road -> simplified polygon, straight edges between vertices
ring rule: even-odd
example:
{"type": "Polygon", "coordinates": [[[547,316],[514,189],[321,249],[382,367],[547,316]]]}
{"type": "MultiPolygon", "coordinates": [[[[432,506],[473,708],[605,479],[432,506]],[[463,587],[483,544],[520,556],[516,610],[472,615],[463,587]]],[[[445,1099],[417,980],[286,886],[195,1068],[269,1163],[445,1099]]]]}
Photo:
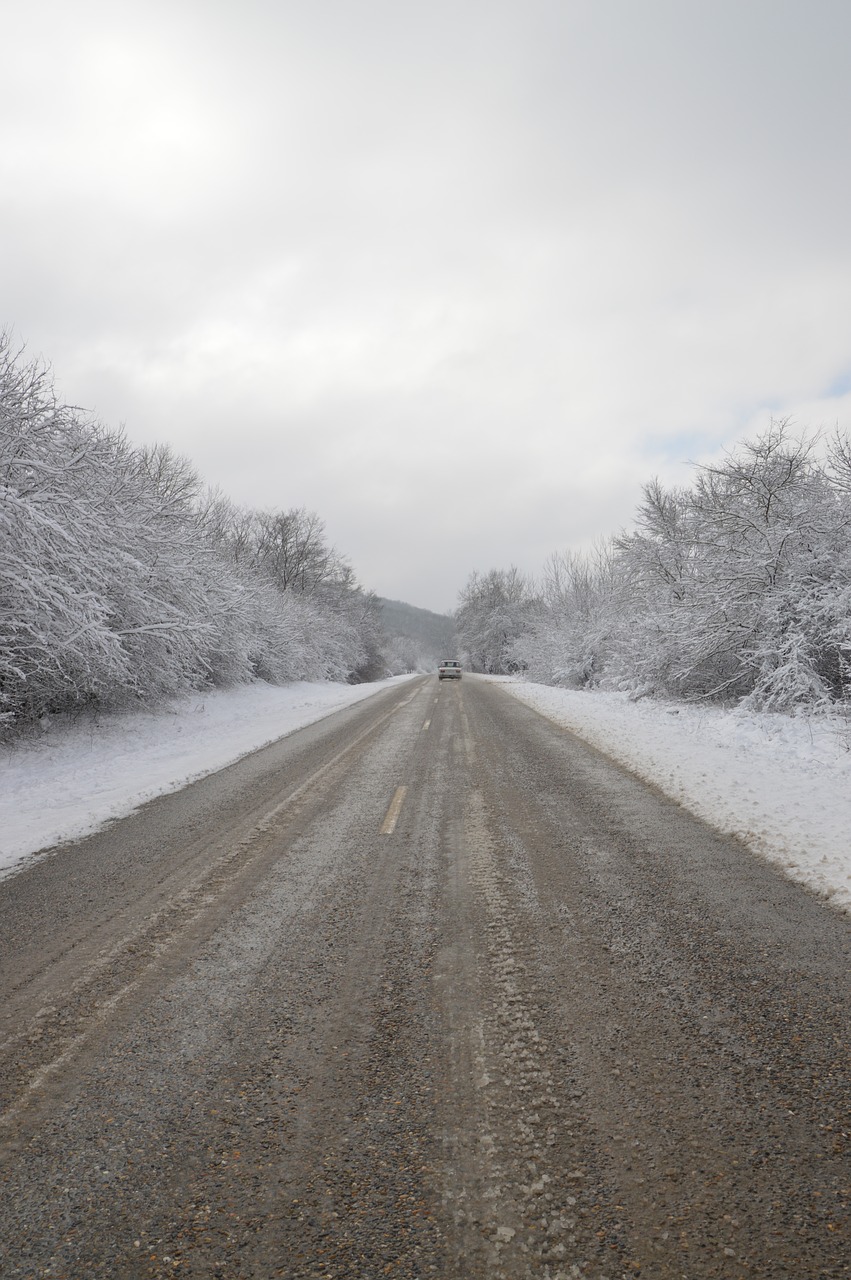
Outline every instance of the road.
{"type": "Polygon", "coordinates": [[[851,1274],[848,1234],[851,925],[843,917],[575,738],[515,700],[500,684],[469,677],[458,683],[420,677],[319,722],[44,859],[0,885],[0,1087],[4,1112],[0,1127],[0,1276],[9,1277],[289,1277],[441,1277],[450,1280],[754,1277],[825,1280],[851,1274]]]}

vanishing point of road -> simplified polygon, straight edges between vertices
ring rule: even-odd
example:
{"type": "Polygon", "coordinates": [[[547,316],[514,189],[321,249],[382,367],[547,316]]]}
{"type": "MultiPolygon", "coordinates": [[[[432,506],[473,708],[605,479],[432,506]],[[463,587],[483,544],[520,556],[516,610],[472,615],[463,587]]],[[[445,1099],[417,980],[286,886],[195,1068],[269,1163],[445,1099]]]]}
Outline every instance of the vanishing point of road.
{"type": "Polygon", "coordinates": [[[491,682],[467,676],[459,683],[418,677],[298,732],[181,791],[159,799],[93,837],[57,850],[0,885],[0,1276],[63,1280],[182,1277],[240,1279],[438,1277],[448,1280],[701,1280],[705,1277],[825,1280],[849,1276],[851,932],[849,920],[491,682]]]}

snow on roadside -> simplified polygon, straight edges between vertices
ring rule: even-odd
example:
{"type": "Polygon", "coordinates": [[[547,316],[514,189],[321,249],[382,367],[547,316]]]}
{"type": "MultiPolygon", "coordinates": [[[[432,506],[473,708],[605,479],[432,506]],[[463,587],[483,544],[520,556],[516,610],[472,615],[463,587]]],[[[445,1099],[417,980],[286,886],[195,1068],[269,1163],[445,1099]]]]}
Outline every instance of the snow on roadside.
{"type": "MultiPolygon", "coordinates": [[[[570,691],[499,677],[507,690],[552,720],[574,732],[655,785],[720,830],[737,835],[751,848],[842,908],[851,909],[851,724],[840,718],[798,718],[628,699],[624,694],[570,691]]],[[[159,712],[141,712],[73,725],[56,724],[37,739],[0,752],[0,876],[18,867],[27,856],[56,843],[86,835],[159,794],[173,791],[272,741],[409,676],[359,687],[315,682],[273,687],[259,684],[180,699],[159,712]]]]}
{"type": "Polygon", "coordinates": [[[851,722],[843,718],[792,717],[649,701],[631,702],[626,694],[563,690],[509,678],[504,685],[513,695],[606,753],[720,830],[738,836],[753,851],[779,864],[785,872],[844,909],[851,910],[851,722]]]}
{"type": "Polygon", "coordinates": [[[180,698],[159,711],[106,716],[94,722],[52,725],[39,738],[0,751],[0,876],[18,867],[27,856],[61,841],[82,837],[158,795],[174,791],[268,743],[410,677],[404,676],[374,683],[354,685],[300,682],[284,686],[256,684],[180,698]]]}

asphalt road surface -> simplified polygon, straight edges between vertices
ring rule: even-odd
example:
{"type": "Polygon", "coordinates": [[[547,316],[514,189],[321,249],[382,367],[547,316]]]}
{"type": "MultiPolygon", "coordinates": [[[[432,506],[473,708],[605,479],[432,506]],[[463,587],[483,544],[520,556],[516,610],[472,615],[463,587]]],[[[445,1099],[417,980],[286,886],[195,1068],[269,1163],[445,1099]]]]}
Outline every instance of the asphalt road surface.
{"type": "Polygon", "coordinates": [[[46,858],[0,885],[0,1140],[0,1276],[87,1279],[98,1277],[445,1277],[449,1280],[753,1277],[826,1280],[851,1274],[848,1232],[851,924],[843,917],[494,684],[467,676],[461,683],[422,678],[382,692],[46,858]]]}

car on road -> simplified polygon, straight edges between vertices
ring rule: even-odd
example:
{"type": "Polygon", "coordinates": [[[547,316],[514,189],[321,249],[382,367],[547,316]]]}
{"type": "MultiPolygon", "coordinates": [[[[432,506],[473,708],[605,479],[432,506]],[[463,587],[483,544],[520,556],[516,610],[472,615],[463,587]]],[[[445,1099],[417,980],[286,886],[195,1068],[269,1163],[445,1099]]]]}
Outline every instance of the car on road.
{"type": "Polygon", "coordinates": [[[444,660],[439,663],[438,672],[439,680],[448,679],[460,679],[462,675],[461,662],[454,660],[444,660]]]}

